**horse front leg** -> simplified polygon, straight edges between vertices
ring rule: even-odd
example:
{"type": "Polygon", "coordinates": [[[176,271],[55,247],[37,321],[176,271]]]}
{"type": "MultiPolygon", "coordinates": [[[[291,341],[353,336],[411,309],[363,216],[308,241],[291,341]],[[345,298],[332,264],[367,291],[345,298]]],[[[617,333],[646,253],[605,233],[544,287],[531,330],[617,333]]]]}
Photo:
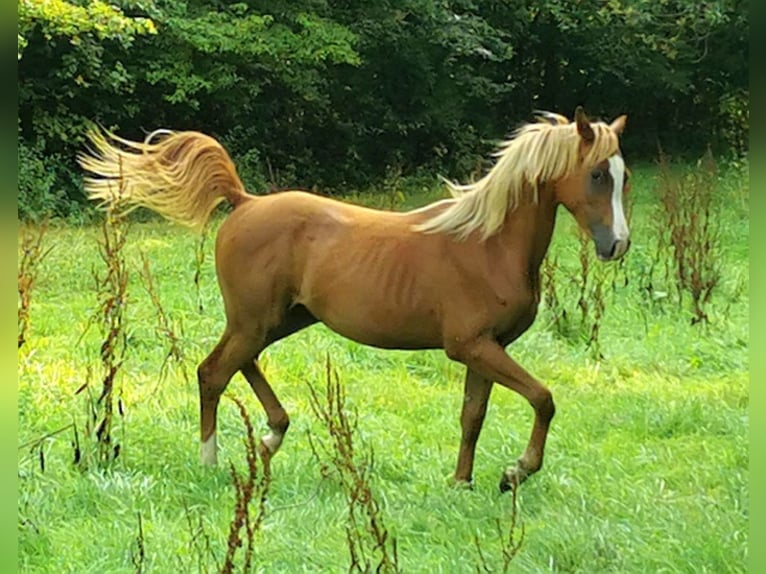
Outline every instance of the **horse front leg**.
{"type": "Polygon", "coordinates": [[[463,363],[470,369],[486,379],[495,381],[501,385],[517,392],[527,399],[535,411],[535,417],[530,439],[524,452],[514,467],[510,467],[501,475],[500,490],[504,492],[517,486],[542,467],[545,444],[550,423],[555,413],[555,407],[551,392],[508,356],[502,346],[492,339],[480,338],[447,348],[448,357],[463,363]]]}
{"type": "Polygon", "coordinates": [[[462,432],[457,465],[454,477],[455,485],[472,485],[472,475],[476,444],[482,428],[493,383],[469,368],[466,371],[464,390],[464,399],[461,414],[461,428],[462,432]]]}

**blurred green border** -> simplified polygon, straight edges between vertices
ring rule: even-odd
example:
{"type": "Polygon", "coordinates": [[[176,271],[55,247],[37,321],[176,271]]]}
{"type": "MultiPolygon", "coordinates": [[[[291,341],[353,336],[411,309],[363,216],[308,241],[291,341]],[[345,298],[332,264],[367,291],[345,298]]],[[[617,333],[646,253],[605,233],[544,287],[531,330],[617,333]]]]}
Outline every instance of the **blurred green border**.
{"type": "MultiPolygon", "coordinates": [[[[760,481],[765,475],[764,444],[759,439],[766,427],[766,390],[761,383],[766,365],[764,338],[766,319],[763,294],[766,289],[766,268],[763,264],[763,252],[758,248],[766,245],[766,227],[764,221],[766,198],[760,191],[766,184],[766,155],[763,107],[765,78],[760,67],[760,79],[751,66],[751,189],[755,191],[752,198],[751,247],[751,327],[750,478],[750,571],[766,573],[766,545],[758,543],[766,538],[766,516],[763,511],[766,499],[766,490],[760,481]]],[[[15,306],[16,290],[9,263],[6,278],[2,284],[3,315],[7,315],[2,333],[3,340],[2,375],[0,379],[2,414],[0,418],[3,454],[2,477],[0,487],[3,520],[0,538],[0,572],[16,572],[17,554],[17,470],[11,461],[16,460],[17,440],[17,358],[11,355],[16,339],[11,315],[15,306]]],[[[14,89],[2,91],[2,147],[0,151],[0,208],[2,239],[0,243],[3,260],[16,261],[17,224],[16,211],[16,125],[17,108],[16,93],[14,89]]],[[[4,2],[0,19],[6,41],[14,36],[11,27],[16,28],[16,5],[4,2]]],[[[10,68],[4,68],[3,75],[16,75],[16,53],[8,46],[2,50],[10,68]]],[[[754,14],[756,23],[764,21],[762,3],[756,3],[758,12],[754,14]]],[[[752,40],[751,52],[759,49],[752,40]]]]}
{"type": "MultiPolygon", "coordinates": [[[[766,310],[763,294],[766,287],[766,272],[763,248],[766,244],[766,229],[765,225],[766,200],[761,190],[766,184],[766,148],[763,106],[766,83],[762,66],[750,67],[750,101],[750,132],[751,136],[750,157],[751,218],[750,227],[750,392],[750,506],[749,510],[750,522],[749,550],[751,572],[766,572],[766,546],[762,543],[766,536],[766,490],[761,482],[766,476],[766,460],[764,456],[765,444],[759,440],[766,428],[766,390],[761,383],[766,369],[766,357],[764,353],[764,335],[766,331],[766,310]]],[[[763,4],[758,2],[755,15],[755,29],[760,29],[758,22],[765,22],[763,4]]],[[[756,40],[759,34],[751,35],[751,53],[759,49],[756,40]]]]}
{"type": "MultiPolygon", "coordinates": [[[[18,489],[16,464],[12,463],[17,459],[17,355],[13,354],[16,345],[12,315],[16,305],[15,263],[17,259],[17,184],[17,154],[16,143],[17,121],[17,96],[15,88],[0,90],[0,106],[2,120],[0,146],[0,231],[2,237],[0,244],[0,260],[8,262],[3,267],[8,270],[2,283],[2,331],[2,372],[0,376],[0,435],[1,455],[4,462],[0,467],[0,511],[2,518],[0,536],[0,572],[17,572],[17,511],[18,489]]],[[[11,49],[10,40],[16,32],[17,4],[3,2],[0,18],[4,46],[2,50],[7,68],[3,65],[2,76],[8,78],[7,85],[15,85],[9,76],[17,77],[17,49],[11,49]]]]}

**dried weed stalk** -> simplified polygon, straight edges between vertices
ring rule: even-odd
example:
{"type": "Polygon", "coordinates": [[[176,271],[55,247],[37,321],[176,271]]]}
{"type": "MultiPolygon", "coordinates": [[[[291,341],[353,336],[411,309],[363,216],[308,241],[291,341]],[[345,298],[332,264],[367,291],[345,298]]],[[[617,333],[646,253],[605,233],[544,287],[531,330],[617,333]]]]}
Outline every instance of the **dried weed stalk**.
{"type": "Polygon", "coordinates": [[[609,275],[614,273],[612,269],[603,265],[593,266],[594,260],[593,250],[590,239],[580,230],[579,234],[580,242],[579,256],[580,266],[578,306],[581,312],[581,324],[586,345],[593,353],[596,358],[603,359],[600,348],[600,329],[606,309],[606,299],[605,286],[610,282],[609,275]]]}
{"type": "Polygon", "coordinates": [[[717,216],[713,207],[713,199],[717,183],[717,165],[709,150],[697,164],[696,169],[683,173],[673,169],[670,160],[664,153],[660,152],[659,168],[658,193],[662,205],[663,225],[669,235],[669,242],[672,247],[675,279],[679,304],[683,304],[684,294],[691,296],[693,316],[691,320],[692,324],[709,322],[708,306],[714,290],[721,280],[720,253],[720,231],[717,216]]]}
{"type": "Polygon", "coordinates": [[[49,224],[48,220],[43,220],[41,224],[35,227],[29,226],[24,226],[21,231],[19,241],[18,272],[18,348],[22,347],[26,341],[30,323],[30,312],[32,292],[39,275],[40,265],[53,247],[43,248],[43,239],[48,229],[49,224]]]}
{"type": "Polygon", "coordinates": [[[562,335],[568,330],[568,313],[559,295],[556,278],[559,268],[559,263],[557,257],[549,253],[545,258],[540,270],[542,299],[543,304],[550,314],[553,327],[562,335]]]}
{"type": "Polygon", "coordinates": [[[396,539],[391,536],[384,523],[381,506],[371,489],[371,476],[373,465],[373,453],[371,448],[361,452],[355,448],[354,441],[357,420],[356,413],[352,411],[350,417],[347,411],[344,391],[328,357],[326,364],[326,385],[323,397],[310,385],[310,405],[317,418],[322,422],[329,434],[329,445],[323,440],[310,440],[312,451],[322,467],[323,476],[329,476],[329,468],[322,460],[329,459],[338,482],[345,495],[347,503],[346,535],[350,558],[349,572],[380,572],[385,573],[400,572],[398,561],[396,539]]]}
{"type": "Polygon", "coordinates": [[[246,436],[246,449],[247,473],[244,477],[237,471],[233,463],[230,463],[230,473],[235,492],[236,500],[233,519],[230,525],[226,555],[220,573],[227,574],[234,572],[234,558],[239,548],[245,543],[244,559],[241,571],[245,573],[250,572],[253,564],[254,536],[264,521],[266,510],[266,500],[270,484],[270,476],[268,472],[263,472],[259,478],[257,463],[257,444],[255,439],[252,425],[244,406],[237,398],[229,397],[237,404],[239,412],[247,431],[246,436]],[[250,505],[253,500],[257,501],[257,509],[254,516],[251,515],[250,505]],[[240,533],[244,527],[245,537],[244,542],[240,533]]]}
{"type": "MultiPolygon", "coordinates": [[[[189,531],[191,535],[190,544],[196,560],[198,574],[207,574],[210,572],[209,563],[211,559],[215,564],[215,571],[220,571],[216,557],[213,551],[210,537],[205,529],[202,518],[198,513],[195,527],[191,510],[185,504],[184,509],[189,531]]],[[[191,572],[186,559],[187,555],[178,556],[179,560],[178,572],[191,572]]]]}
{"type": "MultiPolygon", "coordinates": [[[[127,238],[128,222],[113,209],[108,208],[101,225],[101,236],[99,240],[99,254],[103,263],[103,270],[93,269],[98,305],[98,309],[90,319],[80,339],[85,335],[94,322],[98,324],[102,337],[99,353],[101,368],[101,391],[95,400],[90,388],[93,373],[90,368],[85,382],[76,390],[75,395],[87,389],[87,401],[88,417],[85,430],[90,434],[95,426],[95,457],[97,465],[104,466],[112,462],[119,456],[121,447],[113,435],[116,396],[117,414],[124,417],[124,407],[121,397],[121,390],[118,386],[118,373],[124,361],[127,345],[127,333],[125,321],[127,316],[129,275],[128,264],[124,251],[127,238]]],[[[88,456],[79,461],[83,463],[92,457],[88,456]]],[[[119,205],[119,201],[115,201],[113,205],[119,205]]],[[[116,193],[121,193],[121,187],[116,193]]]]}
{"type": "Polygon", "coordinates": [[[117,397],[117,412],[122,417],[124,413],[120,390],[117,385],[117,375],[123,363],[127,347],[127,332],[125,322],[127,311],[128,297],[127,288],[129,277],[127,261],[124,252],[128,228],[126,220],[108,210],[101,227],[102,236],[99,245],[99,252],[105,267],[101,274],[94,270],[99,307],[97,314],[99,324],[103,337],[99,353],[102,369],[100,393],[94,403],[92,413],[95,418],[91,422],[95,424],[98,418],[95,434],[97,445],[97,457],[100,464],[106,464],[114,460],[119,456],[120,448],[113,435],[115,397],[117,397]]]}
{"type": "Polygon", "coordinates": [[[135,568],[135,574],[143,574],[145,571],[146,553],[142,517],[140,512],[137,513],[138,526],[138,530],[135,541],[135,548],[131,548],[130,554],[132,563],[135,568]]]}
{"type": "Polygon", "coordinates": [[[181,340],[175,331],[173,323],[168,316],[162,305],[151,270],[148,258],[145,253],[141,252],[142,267],[141,272],[144,287],[147,292],[154,307],[157,320],[156,330],[158,335],[168,343],[168,349],[160,370],[160,379],[164,378],[167,373],[169,362],[172,361],[181,367],[181,371],[186,382],[190,381],[188,370],[184,361],[185,357],[181,347],[181,340]]]}
{"type": "MultiPolygon", "coordinates": [[[[509,521],[505,529],[503,527],[503,521],[499,517],[496,521],[497,535],[500,547],[500,555],[502,567],[501,570],[504,574],[508,571],[512,562],[521,548],[523,543],[525,532],[524,525],[518,523],[518,488],[512,489],[511,512],[509,521]]],[[[478,535],[474,537],[474,542],[479,558],[479,563],[476,567],[476,572],[493,572],[482,549],[478,535]]]]}

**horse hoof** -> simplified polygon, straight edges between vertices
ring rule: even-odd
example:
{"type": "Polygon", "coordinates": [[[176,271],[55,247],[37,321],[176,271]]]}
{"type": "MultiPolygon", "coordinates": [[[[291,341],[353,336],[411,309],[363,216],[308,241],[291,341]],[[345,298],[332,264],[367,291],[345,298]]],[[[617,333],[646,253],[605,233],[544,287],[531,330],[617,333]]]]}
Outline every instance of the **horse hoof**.
{"type": "Polygon", "coordinates": [[[519,485],[525,481],[529,474],[526,470],[517,465],[517,466],[509,468],[502,474],[499,486],[500,492],[504,493],[518,488],[519,485]]]}
{"type": "Polygon", "coordinates": [[[452,487],[456,490],[474,490],[474,484],[471,479],[465,480],[467,479],[454,479],[453,477],[452,483],[452,487]]]}
{"type": "Polygon", "coordinates": [[[499,489],[501,493],[507,492],[513,489],[514,487],[507,477],[504,472],[499,484],[499,489]]]}

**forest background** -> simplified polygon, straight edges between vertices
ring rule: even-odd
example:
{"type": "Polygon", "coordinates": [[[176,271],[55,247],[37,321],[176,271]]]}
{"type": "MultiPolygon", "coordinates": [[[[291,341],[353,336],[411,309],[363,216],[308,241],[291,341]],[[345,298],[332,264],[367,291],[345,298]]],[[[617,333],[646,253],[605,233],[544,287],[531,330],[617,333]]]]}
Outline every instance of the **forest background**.
{"type": "Polygon", "coordinates": [[[200,130],[220,139],[232,155],[249,190],[257,194],[284,187],[318,189],[331,195],[380,189],[393,177],[413,181],[438,175],[465,180],[485,169],[492,148],[538,108],[571,115],[579,103],[593,116],[608,119],[627,112],[630,124],[622,145],[629,161],[656,159],[659,147],[672,154],[697,159],[709,145],[717,157],[741,157],[748,147],[749,22],[747,1],[648,0],[567,2],[559,0],[509,2],[479,1],[388,0],[379,2],[310,0],[233,2],[221,0],[32,1],[18,1],[18,97],[19,213],[23,218],[52,214],[76,219],[83,214],[84,199],[75,157],[83,149],[85,128],[93,121],[132,139],[159,128],[200,130]]]}

